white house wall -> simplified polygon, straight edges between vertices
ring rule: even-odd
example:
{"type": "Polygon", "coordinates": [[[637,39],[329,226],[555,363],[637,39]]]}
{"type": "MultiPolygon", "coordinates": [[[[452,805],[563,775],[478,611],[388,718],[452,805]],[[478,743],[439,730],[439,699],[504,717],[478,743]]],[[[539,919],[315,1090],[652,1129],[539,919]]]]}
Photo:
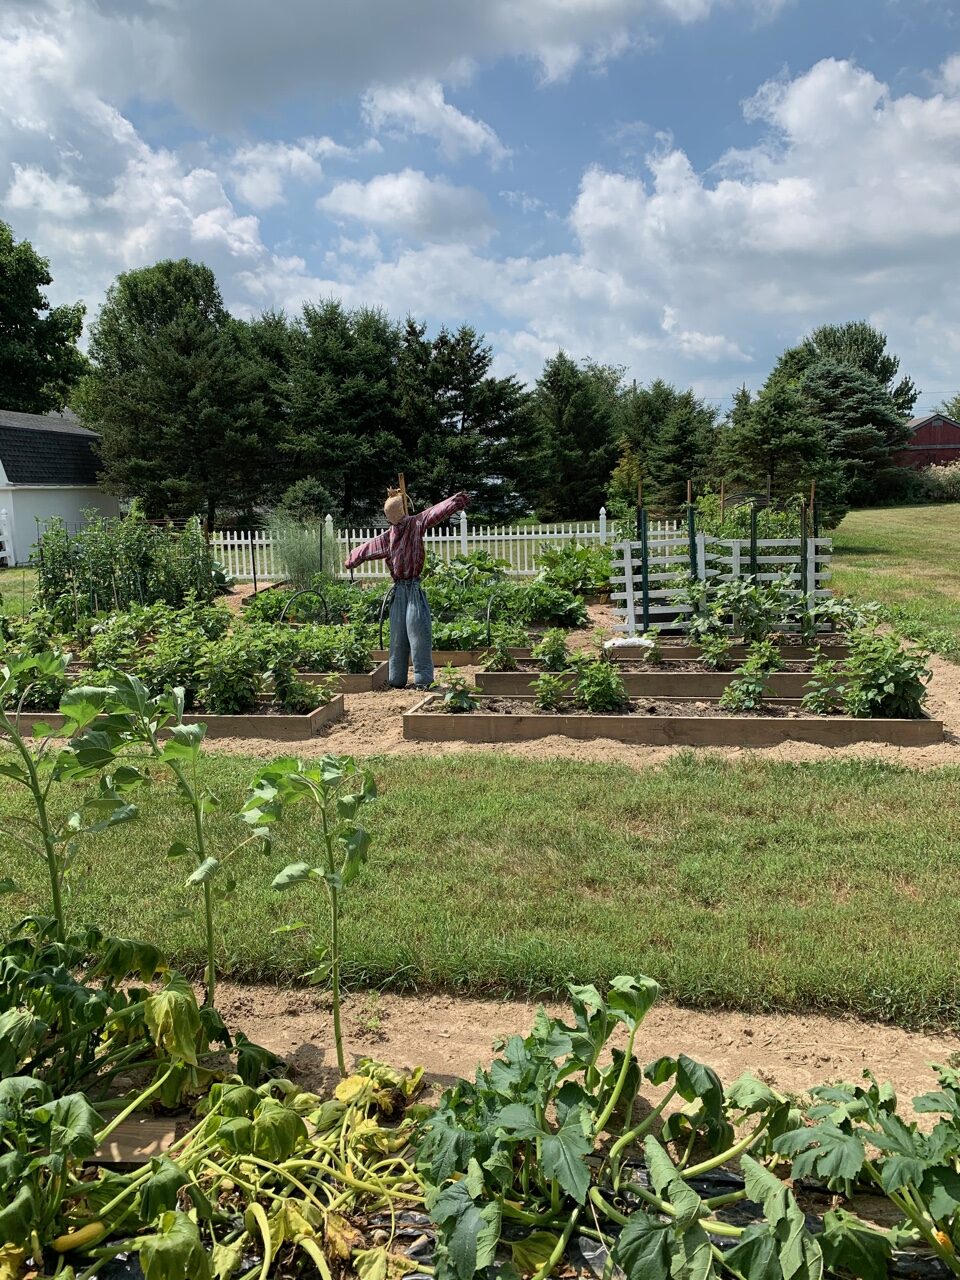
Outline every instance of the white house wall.
{"type": "Polygon", "coordinates": [[[105,516],[119,516],[119,504],[116,498],[89,487],[39,487],[19,486],[14,488],[0,488],[0,513],[6,507],[15,563],[23,564],[29,561],[37,536],[37,519],[43,522],[59,516],[68,524],[84,522],[85,513],[92,511],[105,516]]]}

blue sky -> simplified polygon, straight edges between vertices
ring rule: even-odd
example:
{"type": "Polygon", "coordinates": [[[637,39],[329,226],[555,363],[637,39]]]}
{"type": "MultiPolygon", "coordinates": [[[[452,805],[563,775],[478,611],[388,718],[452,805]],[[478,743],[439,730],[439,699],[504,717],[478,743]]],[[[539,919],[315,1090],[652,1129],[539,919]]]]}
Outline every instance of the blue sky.
{"type": "Polygon", "coordinates": [[[215,268],[228,306],[243,316],[333,295],[440,324],[470,323],[487,333],[499,370],[532,380],[555,349],[616,364],[642,382],[661,375],[726,405],[737,384],[759,385],[781,350],[817,322],[867,317],[882,327],[922,390],[921,408],[960,390],[960,306],[952,283],[960,253],[960,0],[484,0],[349,1],[238,0],[5,0],[0,19],[0,215],[52,260],[54,301],[84,299],[92,317],[116,273],[169,256],[200,258],[215,268]]]}

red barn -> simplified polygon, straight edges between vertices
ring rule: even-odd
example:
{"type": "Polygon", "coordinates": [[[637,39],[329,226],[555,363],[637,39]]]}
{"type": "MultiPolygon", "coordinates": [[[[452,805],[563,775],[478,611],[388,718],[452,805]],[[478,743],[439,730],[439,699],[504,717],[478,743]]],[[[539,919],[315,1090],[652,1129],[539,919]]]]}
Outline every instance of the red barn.
{"type": "Polygon", "coordinates": [[[893,456],[896,465],[916,469],[936,464],[960,463],[960,422],[941,412],[937,412],[924,417],[914,418],[907,424],[912,432],[912,440],[893,456]]]}

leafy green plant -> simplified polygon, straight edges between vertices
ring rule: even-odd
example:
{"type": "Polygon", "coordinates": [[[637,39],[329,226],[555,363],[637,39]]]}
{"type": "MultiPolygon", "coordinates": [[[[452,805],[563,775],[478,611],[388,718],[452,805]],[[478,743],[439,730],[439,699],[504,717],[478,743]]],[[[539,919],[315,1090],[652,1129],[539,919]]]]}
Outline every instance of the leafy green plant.
{"type": "Polygon", "coordinates": [[[639,637],[639,644],[642,650],[642,661],[649,666],[661,666],[664,659],[664,653],[659,627],[651,627],[639,637]]]}
{"type": "Polygon", "coordinates": [[[845,709],[845,688],[841,664],[826,657],[821,647],[814,649],[814,658],[802,702],[803,708],[815,714],[828,715],[842,714],[845,709]]]}
{"type": "Polygon", "coordinates": [[[539,676],[533,687],[535,696],[534,701],[537,708],[543,711],[552,712],[559,712],[570,699],[570,689],[567,681],[561,675],[545,671],[539,676]]]}
{"type": "Polygon", "coordinates": [[[894,1243],[914,1242],[926,1246],[952,1276],[960,1276],[960,1079],[952,1068],[936,1067],[940,1088],[912,1100],[915,1112],[938,1119],[931,1132],[922,1131],[916,1120],[905,1121],[896,1113],[896,1096],[890,1085],[881,1085],[866,1071],[864,1085],[842,1084],[811,1089],[813,1104],[806,1113],[807,1126],[778,1136],[773,1145],[776,1152],[791,1159],[793,1177],[814,1177],[848,1197],[856,1187],[884,1194],[903,1215],[904,1227],[886,1232],[867,1232],[861,1222],[843,1209],[827,1215],[824,1248],[826,1262],[835,1270],[869,1278],[886,1275],[894,1243]]]}
{"type": "Polygon", "coordinates": [[[864,631],[851,636],[849,654],[842,666],[845,689],[844,699],[847,711],[855,717],[916,718],[922,717],[927,684],[931,676],[928,655],[921,650],[903,648],[897,637],[874,631],[864,631]]]}
{"type": "Polygon", "coordinates": [[[247,714],[253,711],[262,695],[265,671],[270,662],[251,629],[246,628],[205,646],[196,665],[197,697],[204,710],[210,714],[227,715],[247,714]]]}
{"type": "Polygon", "coordinates": [[[501,637],[496,637],[488,648],[483,657],[482,665],[485,670],[496,672],[516,671],[518,667],[517,661],[512,652],[511,647],[501,637]]]}
{"type": "Polygon", "coordinates": [[[730,663],[730,653],[732,646],[731,638],[722,632],[702,636],[700,643],[700,649],[699,660],[702,666],[709,670],[718,671],[726,670],[730,663]]]}
{"type": "Polygon", "coordinates": [[[287,714],[306,714],[329,701],[332,695],[334,677],[329,675],[323,683],[305,681],[298,676],[292,663],[287,660],[277,658],[274,662],[270,672],[274,692],[278,706],[287,714]]]}
{"type": "Polygon", "coordinates": [[[701,579],[687,569],[677,574],[669,597],[672,604],[690,611],[685,620],[688,637],[691,643],[701,643],[705,639],[724,632],[722,612],[717,603],[715,589],[711,579],[701,579]]]}
{"type": "Polygon", "coordinates": [[[615,665],[603,658],[595,658],[584,662],[579,668],[574,689],[576,700],[591,713],[607,714],[622,712],[629,704],[624,683],[615,665]]]}
{"type": "MultiPolygon", "coordinates": [[[[131,766],[116,765],[116,752],[104,741],[90,747],[73,743],[54,752],[51,728],[37,725],[34,740],[28,740],[19,732],[18,711],[6,708],[7,694],[19,686],[21,706],[28,696],[32,679],[62,679],[70,655],[50,651],[44,654],[19,654],[0,669],[0,733],[8,740],[14,759],[0,763],[0,773],[28,793],[31,803],[30,815],[8,814],[1,833],[45,862],[50,890],[50,903],[59,942],[66,936],[65,900],[69,878],[83,837],[136,817],[137,810],[126,794],[142,782],[142,775],[131,766]],[[86,796],[79,808],[62,815],[56,814],[51,804],[51,793],[56,784],[98,778],[97,793],[86,796]]],[[[72,690],[61,698],[60,711],[65,716],[64,736],[82,732],[98,714],[99,702],[86,696],[85,690],[72,690]]],[[[7,892],[14,887],[6,881],[7,892]]]]}
{"type": "Polygon", "coordinates": [[[766,584],[748,576],[721,583],[715,594],[716,608],[722,616],[728,615],[732,617],[734,633],[742,636],[746,643],[764,639],[781,629],[795,607],[797,589],[789,572],[785,572],[766,584]]]}
{"type": "Polygon", "coordinates": [[[542,545],[538,552],[538,578],[580,596],[591,594],[609,589],[612,558],[612,552],[609,547],[598,544],[582,544],[575,538],[563,546],[542,545]]]}
{"type": "Polygon", "coordinates": [[[340,945],[341,893],[356,877],[367,858],[370,840],[367,832],[356,820],[361,807],[377,794],[371,773],[362,770],[352,758],[329,755],[309,767],[298,760],[285,759],[263,768],[254,781],[242,816],[258,833],[265,826],[276,822],[290,805],[305,802],[312,804],[319,815],[323,838],[323,863],[317,867],[303,861],[288,865],[273,879],[273,888],[282,892],[306,883],[323,884],[329,912],[329,946],[318,953],[320,964],[312,973],[313,981],[330,981],[333,1006],[333,1023],[338,1066],[342,1076],[346,1074],[340,1017],[340,945]]]}
{"type": "Polygon", "coordinates": [[[479,705],[475,697],[478,691],[451,664],[443,668],[442,679],[445,690],[442,701],[444,708],[449,712],[457,714],[468,713],[476,710],[479,705]]]}
{"type": "Polygon", "coordinates": [[[763,664],[747,661],[737,672],[724,689],[719,700],[719,705],[724,709],[735,712],[761,712],[765,706],[768,670],[763,664]]]}
{"type": "Polygon", "coordinates": [[[570,669],[570,656],[567,646],[565,630],[559,628],[551,628],[544,635],[538,644],[532,648],[531,653],[532,658],[537,661],[543,671],[548,672],[562,672],[570,669]]]}
{"type": "Polygon", "coordinates": [[[338,635],[333,654],[335,669],[346,672],[364,674],[373,668],[372,649],[368,628],[362,624],[337,628],[338,635]]]}
{"type": "Polygon", "coordinates": [[[751,1157],[767,1153],[771,1139],[797,1122],[786,1099],[752,1077],[743,1075],[726,1093],[713,1070],[685,1056],[661,1058],[641,1070],[634,1052],[641,1026],[660,989],[650,978],[623,975],[614,979],[605,997],[593,986],[571,986],[572,1025],[539,1011],[528,1036],[511,1036],[494,1064],[448,1090],[424,1125],[416,1162],[426,1181],[425,1202],[438,1231],[437,1280],[469,1280],[492,1264],[498,1245],[510,1251],[515,1271],[543,1280],[561,1266],[575,1232],[607,1247],[610,1271],[618,1263],[630,1280],[669,1280],[669,1276],[730,1276],[750,1280],[783,1273],[797,1280],[820,1280],[823,1258],[789,1189],[751,1157]],[[703,1199],[690,1185],[693,1179],[739,1157],[748,1179],[744,1191],[703,1199]],[[760,1224],[746,1228],[724,1221],[717,1212],[730,1203],[750,1199],[760,1207],[760,1224]],[[642,1079],[667,1088],[663,1097],[638,1121],[635,1101],[642,1079]],[[641,1183],[629,1153],[641,1144],[651,1185],[641,1183]],[[683,1135],[685,1152],[675,1164],[662,1144],[683,1135]],[[686,1104],[677,1119],[664,1122],[664,1111],[674,1098],[686,1104]],[[698,1139],[713,1151],[709,1158],[693,1164],[691,1154],[698,1139]],[[725,1256],[709,1237],[733,1237],[737,1248],[725,1256]],[[625,1047],[604,1053],[616,1028],[625,1030],[625,1047]]]}
{"type": "Polygon", "coordinates": [[[746,664],[768,673],[776,672],[784,669],[784,661],[780,648],[773,639],[768,636],[763,639],[754,641],[748,646],[746,664]]]}

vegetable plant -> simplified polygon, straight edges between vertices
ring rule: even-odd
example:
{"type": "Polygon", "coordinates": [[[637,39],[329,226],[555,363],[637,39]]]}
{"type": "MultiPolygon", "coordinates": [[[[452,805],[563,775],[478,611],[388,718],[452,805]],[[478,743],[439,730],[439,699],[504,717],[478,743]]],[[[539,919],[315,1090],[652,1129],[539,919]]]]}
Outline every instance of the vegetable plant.
{"type": "Polygon", "coordinates": [[[642,660],[646,665],[655,666],[661,666],[664,659],[663,647],[659,627],[651,627],[639,638],[642,650],[642,660]]]}
{"type": "Polygon", "coordinates": [[[821,647],[814,649],[814,658],[802,702],[803,708],[815,714],[828,715],[842,714],[845,709],[845,696],[846,690],[843,678],[841,664],[826,657],[821,647]]]}
{"type": "Polygon", "coordinates": [[[903,648],[896,636],[873,631],[855,633],[851,638],[849,654],[842,666],[845,688],[844,701],[849,714],[857,717],[918,718],[922,716],[927,684],[931,676],[928,654],[921,650],[903,648]]]}
{"type": "Polygon", "coordinates": [[[724,709],[735,712],[758,712],[764,710],[768,672],[767,668],[760,664],[748,662],[744,663],[724,689],[719,699],[719,705],[724,709]]]}
{"type": "Polygon", "coordinates": [[[538,552],[539,578],[578,595],[592,594],[609,588],[612,556],[610,547],[594,544],[581,544],[575,538],[563,546],[542,545],[538,552]]]}
{"type": "Polygon", "coordinates": [[[442,701],[447,711],[457,714],[471,712],[477,709],[478,704],[474,696],[478,692],[464,676],[460,675],[451,664],[444,668],[442,673],[445,690],[442,701]]]}
{"type": "Polygon", "coordinates": [[[704,636],[700,639],[700,649],[699,660],[702,666],[709,670],[720,671],[727,669],[730,663],[730,652],[732,645],[730,637],[723,633],[712,633],[704,636]]]}
{"type": "Polygon", "coordinates": [[[426,1183],[426,1206],[438,1229],[437,1280],[469,1280],[492,1264],[498,1245],[510,1251],[515,1270],[542,1280],[561,1267],[575,1234],[606,1246],[610,1270],[617,1263],[631,1280],[726,1276],[749,1280],[782,1275],[798,1280],[820,1280],[823,1256],[788,1188],[751,1157],[767,1155],[771,1139],[799,1121],[786,1099],[748,1075],[725,1091],[713,1070],[685,1056],[660,1058],[641,1070],[635,1051],[642,1022],[659,993],[657,984],[645,976],[614,978],[605,997],[593,986],[571,986],[572,1025],[539,1011],[529,1035],[511,1037],[490,1069],[478,1069],[474,1083],[462,1080],[444,1094],[435,1113],[425,1123],[416,1161],[426,1183]],[[693,1180],[739,1156],[748,1182],[744,1191],[701,1199],[693,1180]],[[717,1213],[729,1203],[750,1199],[758,1204],[760,1222],[747,1228],[726,1222],[717,1213]],[[642,1080],[667,1089],[656,1105],[638,1119],[635,1103],[642,1080]],[[650,1182],[641,1181],[632,1153],[642,1145],[650,1182]],[[698,1140],[710,1146],[710,1158],[695,1163],[690,1156],[698,1140]],[[682,1137],[683,1154],[674,1161],[663,1144],[682,1137]],[[666,1107],[675,1098],[686,1104],[678,1116],[663,1120],[666,1107]],[[727,1236],[738,1244],[725,1256],[711,1239],[727,1236]],[[616,1028],[626,1043],[605,1053],[616,1028]]]}
{"type": "Polygon", "coordinates": [[[253,826],[257,835],[266,826],[276,822],[290,805],[307,802],[317,811],[323,838],[323,861],[319,866],[300,861],[288,865],[272,880],[273,889],[283,892],[307,883],[322,885],[328,906],[329,946],[318,950],[318,964],[311,976],[315,982],[329,980],[332,994],[334,1035],[339,1073],[346,1074],[340,1017],[340,946],[341,892],[356,878],[367,859],[370,838],[356,818],[362,806],[377,794],[372,775],[360,768],[352,758],[329,755],[310,767],[295,759],[282,759],[262,769],[253,783],[242,813],[245,821],[253,826]]]}
{"type": "Polygon", "coordinates": [[[578,670],[574,691],[577,701],[589,711],[595,713],[621,713],[629,704],[624,683],[615,665],[604,658],[595,658],[582,663],[578,670]]]}
{"type": "Polygon", "coordinates": [[[483,668],[489,671],[496,672],[517,671],[517,661],[511,650],[511,646],[499,637],[495,637],[486,652],[483,659],[483,668]]]}
{"type": "MultiPolygon", "coordinates": [[[[0,762],[0,773],[30,795],[30,815],[6,814],[0,832],[45,862],[50,890],[50,907],[55,923],[57,940],[62,942],[66,935],[65,903],[71,874],[82,837],[134,818],[138,812],[126,794],[141,783],[143,777],[136,769],[121,765],[107,772],[116,762],[116,750],[104,739],[89,747],[75,742],[54,752],[52,730],[43,725],[36,726],[34,740],[27,741],[18,730],[18,711],[5,706],[7,693],[20,686],[20,706],[27,699],[32,679],[62,679],[70,655],[51,651],[39,654],[21,653],[0,669],[0,732],[8,741],[14,759],[0,762]],[[98,791],[85,797],[80,808],[59,815],[50,801],[56,784],[97,777],[98,791]]],[[[67,720],[61,734],[80,733],[98,714],[100,693],[92,699],[76,688],[61,698],[60,710],[67,720]]],[[[0,887],[9,892],[15,887],[10,881],[0,881],[0,887]]]]}
{"type": "Polygon", "coordinates": [[[556,712],[561,710],[570,697],[570,689],[568,683],[561,675],[544,670],[540,675],[534,685],[534,703],[541,711],[556,712]]]}
{"type": "Polygon", "coordinates": [[[565,630],[558,628],[551,628],[544,635],[538,644],[531,649],[531,657],[537,661],[543,671],[548,672],[562,672],[570,669],[570,654],[567,647],[565,630]]]}
{"type": "Polygon", "coordinates": [[[790,573],[786,571],[767,584],[748,576],[721,583],[716,590],[716,607],[722,615],[732,615],[734,632],[741,635],[747,643],[763,639],[782,628],[795,603],[797,589],[790,573]]]}

